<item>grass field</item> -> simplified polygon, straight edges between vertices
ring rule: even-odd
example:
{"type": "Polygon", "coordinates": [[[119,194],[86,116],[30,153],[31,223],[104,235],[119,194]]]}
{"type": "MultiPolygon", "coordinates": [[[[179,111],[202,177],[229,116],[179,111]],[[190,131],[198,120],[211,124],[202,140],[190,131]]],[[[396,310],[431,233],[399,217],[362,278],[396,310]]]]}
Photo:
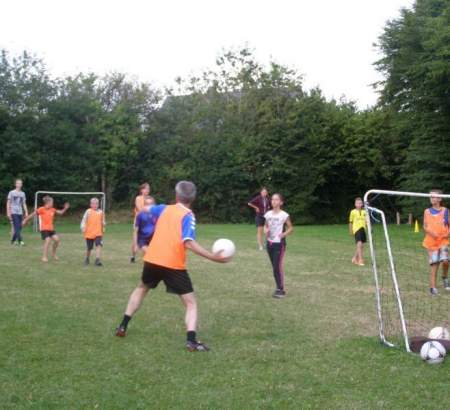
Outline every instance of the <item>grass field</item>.
{"type": "Polygon", "coordinates": [[[190,254],[189,267],[199,301],[201,317],[199,336],[213,348],[210,353],[189,353],[184,350],[183,310],[178,298],[166,294],[162,286],[150,294],[130,325],[126,339],[113,338],[113,331],[120,320],[129,295],[140,278],[141,264],[129,265],[130,225],[110,225],[105,235],[104,268],[83,267],[84,244],[77,226],[59,224],[62,241],[58,261],[45,265],[40,262],[42,244],[37,234],[25,231],[26,248],[10,247],[6,225],[0,228],[0,409],[173,409],[336,408],[340,409],[395,408],[445,408],[450,396],[448,386],[450,360],[439,366],[427,366],[416,356],[397,349],[383,348],[378,341],[371,267],[355,267],[349,263],[354,246],[345,226],[322,226],[298,227],[288,242],[286,265],[286,284],[288,295],[283,301],[270,298],[274,287],[267,255],[256,250],[253,227],[248,225],[199,225],[199,241],[209,247],[217,237],[227,237],[235,241],[239,252],[231,263],[224,265],[214,264],[190,254]]]}

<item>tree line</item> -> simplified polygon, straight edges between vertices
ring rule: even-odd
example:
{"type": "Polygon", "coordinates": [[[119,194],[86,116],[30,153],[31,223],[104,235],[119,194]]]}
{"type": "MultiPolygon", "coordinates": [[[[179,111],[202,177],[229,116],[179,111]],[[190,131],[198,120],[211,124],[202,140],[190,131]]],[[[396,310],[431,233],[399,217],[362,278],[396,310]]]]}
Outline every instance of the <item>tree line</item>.
{"type": "Polygon", "coordinates": [[[249,48],[223,52],[217,59],[215,66],[199,75],[177,80],[171,89],[160,89],[117,72],[103,77],[91,73],[62,78],[52,78],[42,60],[25,52],[16,58],[3,49],[0,56],[0,193],[5,198],[14,178],[23,177],[28,194],[37,190],[104,191],[112,208],[129,207],[139,182],[149,181],[158,201],[172,200],[174,183],[180,179],[191,179],[198,185],[199,195],[195,208],[201,219],[211,221],[240,222],[249,218],[248,200],[262,185],[283,193],[292,220],[299,223],[339,222],[345,219],[355,197],[372,187],[424,191],[436,187],[450,192],[450,3],[445,0],[417,0],[412,8],[402,10],[400,17],[387,23],[377,43],[382,58],[374,63],[385,79],[376,85],[380,93],[379,103],[369,109],[359,110],[354,102],[327,100],[319,88],[305,90],[299,71],[273,62],[265,65],[257,61],[249,48]]]}

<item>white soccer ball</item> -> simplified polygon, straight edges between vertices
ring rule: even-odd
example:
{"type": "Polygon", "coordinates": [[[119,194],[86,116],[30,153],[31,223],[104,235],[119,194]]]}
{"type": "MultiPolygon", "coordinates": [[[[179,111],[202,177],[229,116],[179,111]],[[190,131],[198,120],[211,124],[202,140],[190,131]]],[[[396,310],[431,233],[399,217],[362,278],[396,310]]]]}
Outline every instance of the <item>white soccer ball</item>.
{"type": "Polygon", "coordinates": [[[430,339],[439,339],[450,340],[450,333],[448,329],[444,327],[435,327],[429,332],[428,337],[430,339]]]}
{"type": "Polygon", "coordinates": [[[235,253],[236,248],[234,244],[231,240],[227,239],[219,239],[214,242],[212,249],[212,252],[215,253],[222,251],[222,256],[226,257],[227,258],[231,258],[235,253]]]}
{"type": "Polygon", "coordinates": [[[443,362],[446,355],[446,350],[444,346],[440,342],[436,341],[430,341],[425,343],[422,347],[420,351],[421,358],[425,361],[430,364],[438,364],[443,362]]]}

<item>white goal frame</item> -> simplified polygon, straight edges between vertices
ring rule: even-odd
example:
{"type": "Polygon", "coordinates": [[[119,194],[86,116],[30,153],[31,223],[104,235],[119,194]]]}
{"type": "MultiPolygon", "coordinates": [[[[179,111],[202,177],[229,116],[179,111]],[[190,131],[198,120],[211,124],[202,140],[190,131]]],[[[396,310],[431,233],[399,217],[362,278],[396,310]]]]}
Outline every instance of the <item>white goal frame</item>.
{"type": "MultiPolygon", "coordinates": [[[[103,212],[103,218],[105,223],[106,200],[106,196],[104,192],[73,192],[51,191],[35,191],[34,208],[35,211],[38,207],[38,203],[39,195],[80,195],[101,196],[101,208],[103,212]]],[[[36,214],[34,217],[34,224],[33,222],[34,231],[38,231],[38,218],[36,214]]]]}
{"type": "MultiPolygon", "coordinates": [[[[398,283],[397,276],[390,240],[385,214],[382,210],[370,206],[370,196],[375,194],[377,195],[400,196],[430,198],[433,194],[418,193],[414,192],[371,189],[364,194],[364,205],[366,212],[366,219],[369,243],[374,277],[376,297],[376,306],[379,325],[379,335],[382,343],[390,347],[396,346],[386,339],[382,314],[381,297],[381,290],[379,284],[379,278],[376,257],[376,253],[373,241],[370,213],[373,212],[380,215],[386,242],[390,271],[396,296],[403,337],[407,352],[411,352],[408,334],[408,329],[406,323],[401,296],[401,291],[398,283]]],[[[450,194],[438,194],[442,198],[450,198],[450,194]]]]}

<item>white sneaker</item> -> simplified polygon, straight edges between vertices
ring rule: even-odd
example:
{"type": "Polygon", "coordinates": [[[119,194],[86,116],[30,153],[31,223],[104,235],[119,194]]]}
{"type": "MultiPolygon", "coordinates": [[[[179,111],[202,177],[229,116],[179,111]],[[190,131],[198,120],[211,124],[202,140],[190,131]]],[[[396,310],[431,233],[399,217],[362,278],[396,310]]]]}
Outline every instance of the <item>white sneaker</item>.
{"type": "Polygon", "coordinates": [[[449,280],[448,278],[444,278],[443,281],[443,285],[445,290],[450,291],[450,287],[449,280]]]}
{"type": "Polygon", "coordinates": [[[263,251],[264,250],[263,246],[259,246],[259,251],[263,251]]]}

